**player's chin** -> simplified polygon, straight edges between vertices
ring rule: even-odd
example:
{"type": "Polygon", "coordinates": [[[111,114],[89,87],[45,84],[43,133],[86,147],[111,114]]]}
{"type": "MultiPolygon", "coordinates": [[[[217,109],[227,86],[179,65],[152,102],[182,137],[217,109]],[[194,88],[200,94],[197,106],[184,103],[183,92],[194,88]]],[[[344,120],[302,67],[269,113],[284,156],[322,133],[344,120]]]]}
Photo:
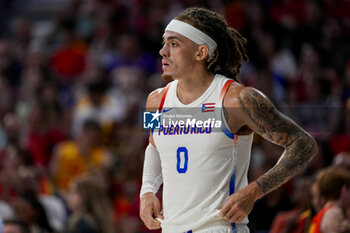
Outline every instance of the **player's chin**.
{"type": "Polygon", "coordinates": [[[166,82],[170,82],[174,80],[172,76],[168,74],[164,73],[162,75],[162,79],[166,82]]]}

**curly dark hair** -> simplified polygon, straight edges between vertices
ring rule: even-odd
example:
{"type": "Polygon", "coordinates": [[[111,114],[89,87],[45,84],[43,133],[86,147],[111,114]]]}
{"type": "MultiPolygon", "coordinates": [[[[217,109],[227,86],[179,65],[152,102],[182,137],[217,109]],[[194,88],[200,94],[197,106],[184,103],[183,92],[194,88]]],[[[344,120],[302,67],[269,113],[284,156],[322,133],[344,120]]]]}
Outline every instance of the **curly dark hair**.
{"type": "Polygon", "coordinates": [[[218,73],[237,81],[237,76],[240,71],[241,63],[244,61],[248,61],[248,57],[244,46],[246,43],[246,39],[236,30],[228,25],[223,17],[212,11],[204,8],[194,7],[186,9],[186,10],[174,18],[176,19],[188,23],[205,33],[209,36],[214,39],[217,44],[217,48],[213,55],[207,60],[207,67],[209,71],[215,74],[218,73]]]}

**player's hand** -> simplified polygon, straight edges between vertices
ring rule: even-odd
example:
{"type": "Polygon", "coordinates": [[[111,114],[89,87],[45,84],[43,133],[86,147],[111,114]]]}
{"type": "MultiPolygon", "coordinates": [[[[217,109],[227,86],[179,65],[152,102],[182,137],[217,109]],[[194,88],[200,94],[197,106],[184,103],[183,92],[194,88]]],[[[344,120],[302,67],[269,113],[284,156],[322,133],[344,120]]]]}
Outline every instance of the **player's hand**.
{"type": "Polygon", "coordinates": [[[234,222],[236,223],[240,223],[244,218],[248,216],[252,209],[254,204],[257,199],[263,196],[263,194],[259,186],[258,188],[255,182],[249,185],[243,189],[234,193],[228,197],[228,198],[224,206],[220,211],[219,215],[224,219],[232,223],[234,222]]]}
{"type": "Polygon", "coordinates": [[[152,230],[161,228],[160,224],[161,223],[157,220],[154,218],[159,218],[163,219],[164,218],[161,214],[161,206],[159,201],[157,197],[152,193],[146,193],[141,197],[140,204],[140,217],[148,229],[152,230]]]}

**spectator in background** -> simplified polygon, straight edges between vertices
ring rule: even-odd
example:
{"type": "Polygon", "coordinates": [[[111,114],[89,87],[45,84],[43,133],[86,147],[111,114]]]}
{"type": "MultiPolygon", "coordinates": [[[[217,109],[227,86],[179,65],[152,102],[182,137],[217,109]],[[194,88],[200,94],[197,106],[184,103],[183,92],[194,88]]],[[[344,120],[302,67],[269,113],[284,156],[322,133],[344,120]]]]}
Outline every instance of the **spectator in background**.
{"type": "Polygon", "coordinates": [[[344,151],[342,152],[341,152],[335,156],[332,162],[333,165],[342,167],[346,169],[350,170],[350,152],[344,151]]]}
{"type": "Polygon", "coordinates": [[[7,147],[11,146],[20,147],[22,143],[21,142],[21,133],[23,130],[23,126],[20,121],[20,120],[16,114],[12,112],[7,112],[4,116],[1,121],[5,135],[3,147],[2,149],[6,150],[7,147]]]}
{"type": "Polygon", "coordinates": [[[331,95],[331,94],[334,83],[330,74],[331,72],[326,72],[322,64],[322,54],[318,48],[312,44],[305,43],[301,45],[300,55],[299,74],[297,78],[289,82],[291,94],[296,99],[294,105],[297,107],[290,114],[291,117],[296,120],[299,124],[305,128],[318,140],[328,140],[332,132],[334,132],[339,123],[339,115],[341,107],[341,100],[331,95]]]}
{"type": "Polygon", "coordinates": [[[39,98],[41,98],[41,89],[45,82],[47,82],[50,77],[50,72],[48,68],[45,53],[43,50],[38,50],[30,49],[23,58],[22,66],[23,64],[23,69],[19,86],[17,88],[18,93],[17,98],[16,111],[22,121],[25,122],[28,120],[28,116],[31,108],[33,104],[39,98]]]}
{"type": "Polygon", "coordinates": [[[18,171],[19,169],[22,165],[24,161],[22,156],[23,154],[17,147],[10,145],[12,146],[8,146],[4,152],[4,156],[2,161],[1,162],[2,169],[0,171],[0,191],[1,199],[7,201],[9,201],[12,197],[16,196],[17,192],[16,187],[18,186],[19,176],[18,171]]]}
{"type": "Polygon", "coordinates": [[[75,32],[76,27],[74,19],[69,16],[67,16],[60,21],[58,26],[61,40],[57,48],[56,48],[50,61],[52,69],[60,78],[62,82],[70,82],[75,79],[85,70],[86,66],[85,56],[88,45],[85,41],[77,37],[76,30],[75,32]]]}
{"type": "Polygon", "coordinates": [[[321,76],[322,77],[309,77],[306,85],[307,95],[305,100],[300,104],[301,108],[299,110],[298,119],[303,126],[316,138],[320,140],[326,141],[330,136],[333,131],[334,133],[339,122],[339,114],[341,107],[340,101],[333,100],[329,98],[331,84],[328,80],[321,76]]]}
{"type": "Polygon", "coordinates": [[[285,0],[283,1],[273,1],[268,9],[270,17],[273,21],[280,24],[286,29],[291,31],[292,30],[303,20],[304,14],[305,1],[303,0],[285,0]]]}
{"type": "Polygon", "coordinates": [[[56,143],[65,136],[70,135],[70,130],[65,128],[67,123],[65,122],[66,114],[70,112],[63,108],[61,101],[60,103],[60,98],[59,94],[60,85],[57,81],[53,80],[45,80],[41,85],[39,90],[38,97],[42,105],[43,110],[46,117],[45,122],[49,130],[53,131],[58,130],[59,132],[56,131],[57,134],[56,143]]]}
{"type": "Polygon", "coordinates": [[[49,222],[47,216],[47,214],[43,206],[40,202],[37,195],[33,192],[26,192],[15,198],[12,202],[12,204],[15,210],[16,216],[21,220],[28,224],[32,232],[33,233],[55,233],[49,222]]]}
{"type": "Polygon", "coordinates": [[[350,58],[348,58],[347,64],[345,70],[344,81],[342,89],[342,99],[345,103],[348,109],[350,108],[350,104],[347,102],[350,102],[350,58]]]}
{"type": "Polygon", "coordinates": [[[338,18],[340,17],[329,17],[325,19],[322,27],[323,35],[321,44],[322,54],[322,58],[325,68],[331,69],[339,75],[343,75],[345,70],[346,64],[350,54],[350,45],[347,41],[346,32],[345,26],[343,21],[338,18]]]}
{"type": "Polygon", "coordinates": [[[304,43],[309,43],[318,46],[320,45],[322,38],[322,25],[324,9],[324,5],[322,1],[311,0],[309,1],[305,1],[305,5],[303,8],[303,15],[304,19],[300,23],[295,29],[292,35],[291,48],[296,57],[300,57],[301,50],[304,43]]]}
{"type": "Polygon", "coordinates": [[[317,78],[322,76],[322,70],[320,54],[319,52],[313,44],[303,43],[300,49],[300,57],[298,57],[299,65],[299,70],[298,75],[295,79],[290,82],[290,87],[295,93],[298,103],[306,102],[308,97],[308,93],[311,82],[317,78]]]}
{"type": "Polygon", "coordinates": [[[59,113],[60,109],[53,105],[48,104],[41,100],[38,100],[31,109],[29,117],[29,123],[27,139],[27,145],[28,149],[33,157],[33,160],[36,165],[46,168],[50,162],[54,146],[58,143],[64,140],[64,136],[59,126],[59,113]]]}
{"type": "Polygon", "coordinates": [[[131,67],[123,66],[125,67],[120,67],[113,70],[110,75],[111,81],[113,85],[110,94],[116,99],[120,102],[120,108],[122,108],[125,113],[125,119],[133,119],[135,123],[138,118],[137,113],[141,107],[145,97],[145,89],[146,85],[145,80],[146,80],[145,75],[141,70],[135,69],[131,67]]]}
{"type": "MultiPolygon", "coordinates": [[[[14,217],[14,211],[11,205],[5,201],[1,200],[0,201],[0,223],[1,221],[1,219],[5,219],[14,217]]],[[[1,223],[0,225],[1,228],[1,223]]]]}
{"type": "Polygon", "coordinates": [[[280,212],[275,218],[272,224],[271,228],[269,232],[272,233],[304,233],[308,227],[308,223],[304,216],[306,215],[305,211],[309,210],[310,207],[307,189],[310,183],[308,177],[299,177],[294,180],[294,191],[292,196],[294,207],[292,210],[288,211],[280,212]]]}
{"type": "Polygon", "coordinates": [[[27,53],[30,46],[31,39],[32,27],[31,20],[26,18],[23,18],[19,17],[14,20],[12,27],[12,42],[14,45],[15,53],[17,58],[21,61],[23,61],[24,57],[27,53]]]}
{"type": "Polygon", "coordinates": [[[31,233],[29,226],[24,222],[20,220],[14,219],[8,219],[4,220],[2,224],[3,224],[2,233],[31,233]]]}
{"type": "Polygon", "coordinates": [[[95,169],[104,169],[105,166],[109,167],[113,165],[111,154],[105,146],[101,144],[101,129],[99,124],[94,120],[87,120],[83,123],[83,127],[81,132],[76,140],[70,140],[64,141],[58,144],[55,149],[54,156],[51,162],[50,170],[54,183],[58,189],[62,191],[66,190],[71,180],[79,175],[90,172],[95,169]]]}
{"type": "Polygon", "coordinates": [[[156,57],[151,54],[141,50],[140,45],[140,41],[135,33],[131,33],[125,32],[127,33],[123,33],[116,38],[116,47],[117,51],[111,59],[110,63],[108,67],[108,72],[116,68],[123,66],[133,67],[135,69],[139,69],[140,71],[150,75],[156,71],[156,57]]]}
{"type": "Polygon", "coordinates": [[[295,232],[302,233],[308,232],[311,222],[312,218],[321,210],[325,203],[325,199],[320,195],[318,186],[317,185],[316,180],[316,176],[312,176],[308,183],[309,187],[307,187],[303,192],[308,196],[304,198],[307,200],[303,200],[307,203],[307,209],[305,209],[305,211],[301,213],[298,219],[296,219],[297,223],[296,227],[295,232]]]}
{"type": "Polygon", "coordinates": [[[335,132],[333,132],[332,136],[329,143],[332,150],[332,155],[336,158],[339,153],[346,152],[344,153],[350,152],[350,59],[348,65],[346,69],[346,73],[344,79],[342,103],[343,105],[342,111],[340,113],[340,119],[338,127],[335,132]]]}
{"type": "Polygon", "coordinates": [[[312,208],[313,208],[315,213],[318,213],[324,206],[326,202],[326,199],[322,196],[321,196],[318,184],[317,183],[316,176],[315,176],[311,183],[310,190],[310,196],[312,208]]]}
{"type": "MultiPolygon", "coordinates": [[[[13,98],[13,94],[12,89],[6,77],[7,76],[2,76],[1,71],[0,69],[0,117],[2,117],[7,113],[11,111],[13,111],[13,106],[11,106],[11,101],[13,98]]],[[[0,53],[0,67],[1,65],[1,55],[0,53]]],[[[1,54],[1,50],[0,52],[1,54]]],[[[1,70],[1,66],[0,68],[1,70]]]]}
{"type": "Polygon", "coordinates": [[[108,84],[104,81],[92,81],[87,86],[87,91],[86,95],[79,96],[73,114],[73,119],[72,134],[75,138],[81,134],[83,124],[86,120],[91,119],[95,120],[100,125],[102,132],[103,136],[108,135],[111,131],[115,123],[120,121],[124,116],[124,109],[125,107],[122,101],[118,100],[108,93],[108,84]]]}
{"type": "MultiPolygon", "coordinates": [[[[285,188],[286,184],[285,185],[275,190],[264,197],[255,203],[252,211],[249,215],[249,219],[253,220],[248,223],[248,225],[251,232],[267,233],[268,232],[275,217],[279,212],[284,211],[288,211],[292,209],[293,205],[290,197],[287,193],[285,188]]],[[[269,167],[274,166],[276,160],[271,158],[264,162],[263,171],[267,171],[269,167]]],[[[273,147],[269,148],[274,148],[275,145],[270,143],[273,147]]],[[[275,151],[272,152],[275,153],[275,151]]]]}
{"type": "Polygon", "coordinates": [[[101,67],[106,70],[110,62],[110,58],[114,55],[114,45],[113,41],[116,33],[113,29],[113,19],[111,14],[103,14],[99,11],[95,13],[99,16],[97,16],[94,21],[95,27],[94,37],[92,39],[87,55],[87,65],[88,65],[87,69],[89,69],[89,66],[94,65],[101,67]]]}
{"type": "Polygon", "coordinates": [[[320,191],[320,195],[324,197],[326,201],[324,206],[312,220],[310,228],[308,233],[345,233],[350,231],[350,220],[345,216],[344,212],[350,208],[350,171],[340,167],[332,166],[323,169],[318,175],[316,182],[320,191]]]}
{"type": "Polygon", "coordinates": [[[54,188],[46,175],[42,173],[36,168],[32,166],[23,166],[18,170],[19,177],[17,190],[20,195],[25,195],[28,193],[35,195],[42,206],[45,212],[49,225],[57,232],[62,232],[66,223],[67,217],[66,208],[63,202],[58,196],[52,195],[55,191],[54,188]]]}
{"type": "Polygon", "coordinates": [[[72,212],[72,214],[69,219],[68,226],[68,233],[113,233],[115,232],[114,228],[111,205],[107,196],[93,180],[88,176],[80,176],[72,181],[70,184],[69,191],[66,197],[68,205],[72,212]]]}
{"type": "Polygon", "coordinates": [[[3,0],[5,1],[0,1],[0,36],[2,36],[6,35],[9,31],[9,26],[11,19],[12,11],[11,13],[12,3],[14,1],[10,0],[3,0]]]}
{"type": "Polygon", "coordinates": [[[14,49],[9,39],[0,38],[0,76],[3,76],[11,88],[16,88],[20,82],[20,77],[21,73],[22,65],[17,59],[15,55],[14,49]]]}

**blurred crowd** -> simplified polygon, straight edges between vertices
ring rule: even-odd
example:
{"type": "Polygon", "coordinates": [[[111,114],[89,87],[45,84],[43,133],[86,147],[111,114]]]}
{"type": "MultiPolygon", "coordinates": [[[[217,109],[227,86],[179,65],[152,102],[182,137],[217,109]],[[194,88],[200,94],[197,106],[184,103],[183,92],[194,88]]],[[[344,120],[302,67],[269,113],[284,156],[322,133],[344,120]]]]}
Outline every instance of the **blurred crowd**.
{"type": "MultiPolygon", "coordinates": [[[[318,173],[331,166],[343,166],[347,172],[350,167],[350,0],[212,0],[178,0],[55,0],[55,9],[44,10],[49,0],[28,0],[26,4],[19,0],[2,0],[0,4],[0,217],[4,232],[6,227],[20,233],[81,233],[135,233],[148,232],[138,217],[139,197],[144,151],[148,141],[148,133],[142,131],[141,115],[147,95],[153,90],[166,84],[161,80],[161,65],[159,53],[164,27],[174,17],[188,6],[203,6],[223,14],[230,25],[240,31],[248,39],[247,48],[250,61],[242,65],[240,79],[244,84],[258,88],[270,98],[278,108],[312,134],[318,142],[319,152],[304,173],[257,202],[250,216],[250,232],[306,232],[311,223],[311,219],[328,201],[315,198],[319,188],[312,192],[318,173]]],[[[253,147],[249,177],[253,180],[275,164],[283,150],[256,135],[253,147]]],[[[331,200],[343,198],[340,192],[331,200]]]]}

